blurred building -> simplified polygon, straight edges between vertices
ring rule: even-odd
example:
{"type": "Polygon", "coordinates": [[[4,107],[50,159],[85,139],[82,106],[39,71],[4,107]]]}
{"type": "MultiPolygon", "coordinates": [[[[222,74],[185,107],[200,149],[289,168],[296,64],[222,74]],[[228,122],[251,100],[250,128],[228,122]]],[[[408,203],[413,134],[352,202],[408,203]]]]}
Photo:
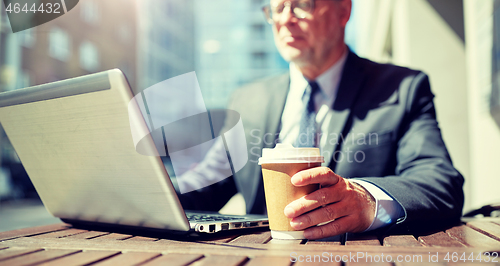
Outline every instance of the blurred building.
{"type": "Polygon", "coordinates": [[[80,2],[77,6],[66,14],[54,20],[34,28],[13,34],[9,33],[4,34],[4,43],[0,84],[2,90],[10,90],[70,78],[114,68],[120,68],[125,72],[132,86],[136,86],[136,42],[137,38],[136,30],[137,18],[135,10],[135,1],[127,0],[128,4],[123,4],[124,1],[113,0],[109,1],[86,0],[80,2]],[[116,7],[120,4],[119,13],[116,7]]]}
{"type": "MultiPolygon", "coordinates": [[[[137,18],[135,4],[135,0],[110,0],[104,1],[86,0],[81,2],[68,13],[54,20],[31,29],[13,34],[5,13],[2,13],[0,43],[0,91],[7,91],[84,75],[114,68],[120,68],[126,75],[132,87],[136,87],[137,77],[136,67],[137,49],[137,18]]],[[[36,194],[26,173],[6,136],[2,131],[0,135],[0,144],[1,158],[0,183],[4,188],[11,186],[10,190],[3,191],[3,195],[9,194],[13,197],[36,197],[36,194]]]]}
{"type": "Polygon", "coordinates": [[[274,44],[271,27],[265,20],[261,8],[268,1],[254,0],[239,1],[221,0],[206,1],[202,0],[196,0],[195,5],[196,60],[196,70],[205,102],[209,109],[225,107],[231,91],[245,84],[267,76],[273,75],[288,70],[288,65],[280,56],[274,44]]]}
{"type": "Polygon", "coordinates": [[[139,91],[162,81],[194,70],[194,27],[193,0],[148,0],[140,2],[137,7],[138,17],[138,31],[137,35],[138,51],[138,61],[139,91]]]}
{"type": "MultiPolygon", "coordinates": [[[[31,29],[13,34],[4,8],[1,9],[0,36],[0,91],[12,90],[84,75],[115,68],[119,68],[126,74],[133,91],[137,93],[152,85],[172,77],[189,72],[194,71],[194,20],[192,0],[148,0],[144,1],[130,0],[87,0],[79,1],[78,5],[69,12],[54,20],[31,29]]],[[[29,187],[30,183],[6,136],[1,131],[0,147],[4,168],[0,169],[0,186],[7,187],[11,175],[14,186],[29,187]]],[[[166,109],[167,113],[177,111],[179,107],[173,105],[166,109]]],[[[3,188],[0,192],[0,200],[5,193],[3,188]]]]}
{"type": "Polygon", "coordinates": [[[500,0],[353,0],[354,6],[352,15],[353,25],[352,37],[356,53],[375,61],[387,62],[422,70],[428,74],[435,99],[436,110],[442,134],[455,166],[464,176],[466,181],[464,186],[466,211],[500,201],[498,190],[500,182],[496,168],[500,157],[500,70],[500,12],[500,0]]]}
{"type": "Polygon", "coordinates": [[[467,93],[467,76],[465,38],[464,1],[460,0],[355,0],[353,16],[355,23],[356,52],[361,56],[380,62],[387,62],[424,71],[429,77],[431,88],[436,97],[434,101],[438,120],[442,135],[455,166],[467,180],[464,188],[466,193],[466,209],[470,208],[472,204],[469,185],[471,180],[470,141],[468,111],[469,105],[467,93]]]}

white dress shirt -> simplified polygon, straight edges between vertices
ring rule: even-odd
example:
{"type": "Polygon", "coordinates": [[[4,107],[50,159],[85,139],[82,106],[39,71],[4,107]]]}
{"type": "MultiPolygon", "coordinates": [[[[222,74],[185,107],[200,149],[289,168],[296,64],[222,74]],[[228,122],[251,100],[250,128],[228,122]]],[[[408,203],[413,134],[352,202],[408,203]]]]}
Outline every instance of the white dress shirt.
{"type": "MultiPolygon", "coordinates": [[[[281,120],[281,130],[279,134],[279,140],[283,143],[294,144],[300,133],[300,121],[303,113],[306,107],[303,101],[304,94],[309,82],[302,74],[295,64],[291,63],[289,68],[290,76],[290,86],[281,120]]],[[[326,71],[317,77],[316,81],[320,88],[320,93],[316,93],[314,97],[316,116],[316,121],[318,125],[317,133],[328,132],[329,122],[333,113],[332,107],[336,97],[338,88],[348,53],[346,51],[343,56],[331,67],[326,71]]],[[[366,231],[373,230],[395,222],[399,218],[403,215],[403,209],[399,204],[380,188],[368,182],[360,180],[350,179],[350,181],[354,182],[364,187],[374,198],[376,202],[375,219],[366,231]]],[[[328,134],[321,134],[319,145],[320,150],[323,150],[327,141],[328,134]]]]}

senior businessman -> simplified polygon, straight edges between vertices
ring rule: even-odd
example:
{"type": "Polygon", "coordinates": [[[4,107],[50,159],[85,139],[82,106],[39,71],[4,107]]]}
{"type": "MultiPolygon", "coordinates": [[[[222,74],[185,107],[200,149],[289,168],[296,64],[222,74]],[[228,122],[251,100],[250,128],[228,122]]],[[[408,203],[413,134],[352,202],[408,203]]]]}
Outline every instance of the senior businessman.
{"type": "MultiPolygon", "coordinates": [[[[234,92],[228,108],[239,112],[245,129],[249,160],[245,167],[233,176],[210,186],[181,196],[181,201],[186,208],[218,210],[237,190],[244,195],[248,213],[265,213],[265,200],[260,167],[257,162],[263,148],[273,148],[277,142],[291,143],[295,146],[315,146],[320,148],[326,162],[320,167],[302,171],[292,177],[292,183],[298,186],[314,183],[321,183],[321,189],[291,203],[284,210],[286,216],[290,217],[292,227],[298,230],[305,229],[305,238],[317,239],[349,232],[362,232],[378,229],[388,233],[400,231],[414,232],[452,223],[459,219],[463,205],[463,178],[453,165],[441,136],[437,121],[428,77],[422,72],[388,64],[379,64],[359,57],[344,44],[344,30],[350,16],[351,0],[272,0],[263,10],[273,30],[275,43],[282,57],[290,62],[289,73],[251,84],[234,92]]],[[[196,170],[199,175],[213,173],[217,165],[217,155],[225,155],[224,145],[215,145],[203,167],[196,170]]]]}

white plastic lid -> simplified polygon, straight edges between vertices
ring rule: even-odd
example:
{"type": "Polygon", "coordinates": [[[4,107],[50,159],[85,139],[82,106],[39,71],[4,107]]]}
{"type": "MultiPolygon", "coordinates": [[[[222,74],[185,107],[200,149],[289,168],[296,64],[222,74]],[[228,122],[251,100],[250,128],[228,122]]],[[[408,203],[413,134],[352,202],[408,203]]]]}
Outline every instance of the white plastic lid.
{"type": "Polygon", "coordinates": [[[262,156],[259,160],[258,164],[285,163],[323,163],[324,159],[320,152],[319,148],[295,148],[289,144],[280,143],[273,149],[268,148],[264,148],[262,152],[262,156]]]}

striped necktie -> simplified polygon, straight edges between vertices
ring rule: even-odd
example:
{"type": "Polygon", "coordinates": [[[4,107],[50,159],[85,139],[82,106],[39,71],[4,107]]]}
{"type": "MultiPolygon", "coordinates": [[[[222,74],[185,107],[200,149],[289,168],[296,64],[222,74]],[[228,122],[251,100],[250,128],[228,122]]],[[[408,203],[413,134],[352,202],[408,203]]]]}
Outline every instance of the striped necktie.
{"type": "Polygon", "coordinates": [[[310,81],[308,86],[304,94],[303,100],[305,107],[304,111],[301,118],[300,125],[300,131],[294,147],[315,147],[317,143],[316,142],[317,129],[316,118],[315,106],[314,99],[315,94],[320,91],[319,85],[314,81],[310,81]]]}

